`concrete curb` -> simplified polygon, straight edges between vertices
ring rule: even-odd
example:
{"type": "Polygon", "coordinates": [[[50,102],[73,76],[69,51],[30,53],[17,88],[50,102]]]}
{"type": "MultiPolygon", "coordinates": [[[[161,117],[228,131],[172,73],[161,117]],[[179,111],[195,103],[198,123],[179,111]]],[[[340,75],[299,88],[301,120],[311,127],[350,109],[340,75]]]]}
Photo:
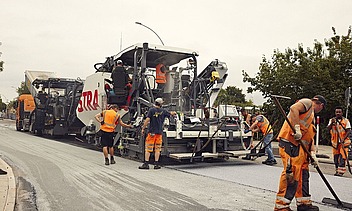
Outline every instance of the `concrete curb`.
{"type": "Polygon", "coordinates": [[[0,166],[4,167],[6,169],[2,169],[5,170],[7,173],[7,178],[8,184],[7,193],[4,206],[4,211],[13,211],[15,206],[16,200],[16,186],[15,177],[13,173],[12,168],[4,161],[0,158],[0,166]]]}

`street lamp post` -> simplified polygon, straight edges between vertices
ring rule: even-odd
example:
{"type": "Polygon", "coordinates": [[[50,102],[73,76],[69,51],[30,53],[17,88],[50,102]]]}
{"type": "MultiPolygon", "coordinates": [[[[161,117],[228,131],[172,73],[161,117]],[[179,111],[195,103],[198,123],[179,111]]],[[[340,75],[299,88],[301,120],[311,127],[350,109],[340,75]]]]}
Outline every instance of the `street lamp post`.
{"type": "Polygon", "coordinates": [[[150,30],[158,37],[162,44],[163,46],[164,44],[164,43],[157,33],[149,27],[139,22],[136,22],[134,23],[145,27],[150,30]]]}

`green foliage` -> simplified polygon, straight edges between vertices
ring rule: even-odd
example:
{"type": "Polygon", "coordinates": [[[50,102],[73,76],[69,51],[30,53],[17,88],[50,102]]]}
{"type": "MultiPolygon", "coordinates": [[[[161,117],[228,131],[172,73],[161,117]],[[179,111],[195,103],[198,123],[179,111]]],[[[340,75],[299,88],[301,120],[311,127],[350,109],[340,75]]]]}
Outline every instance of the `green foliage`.
{"type": "Polygon", "coordinates": [[[18,95],[19,96],[23,94],[30,94],[30,92],[28,88],[25,84],[26,83],[22,81],[20,85],[20,87],[18,87],[16,91],[17,91],[18,95]]]}
{"type": "MultiPolygon", "coordinates": [[[[322,124],[326,125],[329,118],[334,115],[334,107],[338,105],[345,105],[344,92],[349,86],[352,86],[352,49],[351,26],[346,36],[337,36],[334,27],[333,30],[334,36],[325,40],[323,44],[315,41],[313,48],[304,49],[302,44],[299,44],[297,49],[287,48],[284,53],[274,49],[274,54],[270,60],[264,56],[260,64],[259,71],[254,78],[250,77],[246,71],[242,70],[243,81],[251,84],[247,91],[250,93],[254,91],[260,91],[266,99],[268,97],[266,109],[268,113],[273,113],[273,115],[279,116],[278,111],[275,115],[273,104],[270,99],[271,94],[281,95],[291,97],[292,100],[280,100],[284,109],[288,112],[289,106],[293,104],[295,100],[302,98],[311,98],[315,95],[319,94],[324,96],[328,102],[327,108],[319,114],[322,120],[322,124]]],[[[328,133],[324,131],[325,135],[328,133]]]]}
{"type": "Polygon", "coordinates": [[[4,68],[3,65],[4,65],[4,61],[0,61],[0,72],[2,72],[4,68]]]}
{"type": "Polygon", "coordinates": [[[221,89],[219,94],[215,102],[215,106],[216,106],[220,104],[234,105],[239,106],[249,106],[253,105],[252,101],[247,102],[245,99],[245,94],[242,93],[242,89],[240,89],[234,86],[229,86],[225,89],[221,89]]]}
{"type": "Polygon", "coordinates": [[[2,111],[6,110],[6,105],[2,100],[2,99],[0,95],[0,111],[2,111]]]}
{"type": "Polygon", "coordinates": [[[16,100],[13,100],[9,102],[7,106],[9,108],[14,108],[14,105],[16,100]]]}

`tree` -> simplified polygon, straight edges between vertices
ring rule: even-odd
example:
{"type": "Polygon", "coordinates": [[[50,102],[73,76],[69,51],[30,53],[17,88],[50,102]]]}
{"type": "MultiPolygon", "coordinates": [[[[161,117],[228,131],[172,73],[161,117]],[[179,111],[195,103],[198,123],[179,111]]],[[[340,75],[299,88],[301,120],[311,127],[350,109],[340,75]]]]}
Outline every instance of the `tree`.
{"type": "MultiPolygon", "coordinates": [[[[4,61],[0,61],[0,72],[4,71],[3,70],[4,61]]],[[[0,58],[2,53],[3,52],[0,52],[0,58]]],[[[0,47],[2,44],[2,42],[0,42],[0,47]]]]}
{"type": "Polygon", "coordinates": [[[225,89],[221,89],[219,94],[215,102],[215,105],[223,104],[240,106],[251,105],[253,104],[252,101],[247,102],[245,99],[245,94],[242,93],[242,89],[240,89],[234,86],[229,86],[225,89]]]}
{"type": "MultiPolygon", "coordinates": [[[[18,93],[18,97],[19,96],[23,94],[30,94],[30,92],[28,88],[25,84],[26,83],[22,81],[20,85],[16,90],[16,92],[18,93]]],[[[7,107],[9,108],[13,108],[14,101],[11,101],[9,102],[7,107]]],[[[1,97],[0,99],[1,101],[1,97]]]]}
{"type": "MultiPolygon", "coordinates": [[[[0,61],[0,72],[4,71],[3,70],[4,61],[0,61]]],[[[1,52],[0,51],[0,53],[1,53],[1,52]]]]}
{"type": "Polygon", "coordinates": [[[3,101],[0,95],[0,111],[2,111],[6,110],[6,105],[3,101]]]}
{"type": "Polygon", "coordinates": [[[274,49],[274,54],[270,60],[264,56],[260,65],[258,74],[252,78],[244,70],[242,71],[243,81],[251,84],[247,91],[250,93],[254,91],[260,91],[265,98],[269,98],[267,103],[272,106],[265,107],[268,109],[274,109],[270,97],[271,93],[291,97],[292,100],[281,100],[284,109],[288,112],[288,107],[296,100],[304,97],[311,98],[317,94],[323,95],[328,101],[327,108],[320,114],[322,121],[326,123],[327,119],[333,115],[333,107],[344,104],[344,92],[346,88],[352,85],[352,50],[351,27],[349,27],[347,35],[343,36],[336,35],[334,27],[333,32],[334,36],[325,40],[324,44],[315,41],[312,49],[308,48],[304,50],[303,45],[299,44],[297,49],[287,48],[284,53],[274,49]]]}
{"type": "Polygon", "coordinates": [[[28,88],[25,84],[26,83],[22,81],[20,85],[21,86],[16,89],[18,90],[16,90],[19,96],[23,94],[30,94],[30,92],[28,88]]]}

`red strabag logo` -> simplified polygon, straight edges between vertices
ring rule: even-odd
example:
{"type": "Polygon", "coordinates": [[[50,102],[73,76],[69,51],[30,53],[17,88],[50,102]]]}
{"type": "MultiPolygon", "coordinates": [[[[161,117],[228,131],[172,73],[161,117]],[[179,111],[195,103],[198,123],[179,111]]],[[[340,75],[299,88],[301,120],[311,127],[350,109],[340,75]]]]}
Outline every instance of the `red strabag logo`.
{"type": "Polygon", "coordinates": [[[88,111],[95,110],[99,107],[98,100],[98,90],[95,90],[93,95],[92,91],[86,91],[82,92],[82,94],[81,98],[79,102],[78,109],[77,107],[78,112],[88,111]]]}

